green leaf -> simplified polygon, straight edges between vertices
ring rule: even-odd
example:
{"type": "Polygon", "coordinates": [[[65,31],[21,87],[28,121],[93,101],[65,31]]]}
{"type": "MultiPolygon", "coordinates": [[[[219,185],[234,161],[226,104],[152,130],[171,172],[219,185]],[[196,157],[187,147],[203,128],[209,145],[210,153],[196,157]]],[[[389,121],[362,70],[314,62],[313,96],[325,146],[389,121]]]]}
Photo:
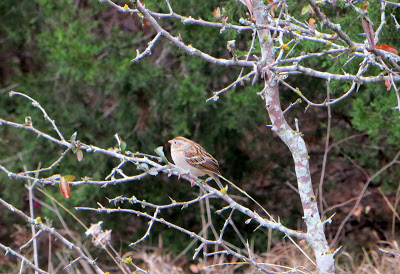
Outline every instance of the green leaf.
{"type": "Polygon", "coordinates": [[[124,154],[127,146],[126,142],[122,141],[120,147],[121,152],[124,154]]]}
{"type": "Polygon", "coordinates": [[[154,150],[163,160],[167,165],[169,163],[163,151],[163,147],[161,146],[158,147],[154,150]]]}
{"type": "Polygon", "coordinates": [[[75,178],[75,176],[73,175],[66,175],[62,177],[64,178],[70,182],[72,182],[75,178]]]}
{"type": "Polygon", "coordinates": [[[301,15],[307,14],[308,13],[313,14],[314,12],[311,6],[309,5],[305,6],[304,6],[301,11],[301,15]]]}
{"type": "Polygon", "coordinates": [[[138,165],[138,169],[147,170],[145,171],[149,170],[149,168],[147,164],[146,163],[142,163],[138,165]]]}
{"type": "Polygon", "coordinates": [[[70,140],[73,146],[76,146],[76,140],[77,132],[76,132],[71,136],[70,140]]]}
{"type": "Polygon", "coordinates": [[[58,180],[62,177],[61,176],[60,174],[55,174],[51,176],[46,179],[52,181],[58,180]]]}
{"type": "Polygon", "coordinates": [[[154,168],[149,169],[148,173],[152,176],[156,176],[158,174],[158,170],[157,172],[156,168],[152,167],[154,168]]]}

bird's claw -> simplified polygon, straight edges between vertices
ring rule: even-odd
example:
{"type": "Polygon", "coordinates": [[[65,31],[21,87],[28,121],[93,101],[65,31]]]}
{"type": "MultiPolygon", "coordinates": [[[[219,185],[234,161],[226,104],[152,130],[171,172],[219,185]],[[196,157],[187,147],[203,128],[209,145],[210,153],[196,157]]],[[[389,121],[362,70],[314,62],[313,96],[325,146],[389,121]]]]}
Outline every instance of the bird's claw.
{"type": "Polygon", "coordinates": [[[190,174],[191,173],[187,172],[182,173],[178,172],[178,181],[182,176],[190,174]]]}

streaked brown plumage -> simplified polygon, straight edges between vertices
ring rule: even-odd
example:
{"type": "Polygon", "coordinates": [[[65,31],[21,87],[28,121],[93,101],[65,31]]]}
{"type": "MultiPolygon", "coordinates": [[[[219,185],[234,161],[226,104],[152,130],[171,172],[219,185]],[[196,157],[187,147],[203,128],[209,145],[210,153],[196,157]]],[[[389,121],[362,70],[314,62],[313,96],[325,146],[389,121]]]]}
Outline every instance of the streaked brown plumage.
{"type": "Polygon", "coordinates": [[[197,143],[186,138],[181,136],[179,136],[168,141],[171,145],[171,155],[174,162],[178,167],[182,169],[187,171],[193,175],[197,177],[207,174],[213,178],[221,189],[223,188],[218,176],[220,174],[218,162],[212,155],[205,151],[203,147],[197,143]]]}

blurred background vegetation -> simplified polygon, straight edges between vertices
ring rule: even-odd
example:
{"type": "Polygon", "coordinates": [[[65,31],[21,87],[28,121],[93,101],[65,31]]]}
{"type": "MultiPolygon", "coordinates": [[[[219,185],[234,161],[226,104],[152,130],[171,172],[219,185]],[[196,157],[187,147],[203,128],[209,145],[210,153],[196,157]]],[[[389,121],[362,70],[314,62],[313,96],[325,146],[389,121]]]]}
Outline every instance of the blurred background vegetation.
{"type": "MultiPolygon", "coordinates": [[[[183,53],[165,40],[157,43],[151,55],[136,63],[129,62],[136,56],[136,49],[142,52],[156,33],[147,21],[141,21],[138,16],[122,13],[97,0],[47,0],[15,1],[0,1],[0,81],[1,87],[0,114],[2,118],[21,123],[30,115],[36,127],[55,136],[54,132],[41,113],[23,98],[8,98],[9,90],[23,92],[40,102],[66,138],[77,132],[79,141],[105,148],[116,146],[114,134],[118,133],[127,144],[127,150],[152,154],[157,146],[163,145],[168,155],[167,140],[178,135],[189,137],[200,143],[219,160],[223,174],[244,189],[289,227],[303,229],[301,205],[297,194],[288,184],[296,185],[293,162],[287,148],[266,126],[269,122],[264,103],[256,93],[262,89],[262,84],[241,86],[224,94],[218,101],[205,102],[214,92],[230,84],[239,74],[241,68],[219,67],[183,53]]],[[[332,129],[330,141],[334,143],[350,136],[355,137],[331,149],[326,170],[324,196],[327,206],[338,204],[357,196],[368,177],[389,162],[399,149],[400,133],[399,111],[391,109],[397,105],[394,91],[387,91],[383,82],[360,87],[359,91],[332,107],[332,129]]],[[[358,250],[375,245],[378,240],[394,241],[392,226],[399,225],[376,188],[381,187],[390,201],[394,202],[399,185],[399,168],[394,166],[373,181],[363,206],[370,206],[371,210],[351,219],[345,229],[346,250],[358,250]]],[[[57,187],[45,186],[46,190],[73,211],[74,206],[95,206],[119,195],[133,196],[156,203],[168,203],[170,196],[177,200],[189,200],[198,195],[198,190],[174,177],[158,176],[135,182],[104,188],[86,185],[73,188],[71,198],[65,201],[57,187]]],[[[47,166],[57,159],[63,149],[27,132],[3,126],[0,130],[0,163],[14,172],[47,166]]],[[[184,24],[176,20],[164,19],[161,24],[175,36],[180,35],[184,41],[216,57],[231,58],[225,42],[235,39],[239,51],[247,51],[251,41],[251,33],[239,33],[229,30],[219,34],[219,29],[184,24]]],[[[309,108],[303,103],[288,111],[287,118],[291,125],[297,117],[310,152],[314,186],[318,187],[324,149],[328,111],[324,108],[309,108]]],[[[145,233],[147,220],[121,215],[99,215],[76,212],[86,225],[104,220],[104,229],[112,229],[116,246],[128,251],[127,245],[145,233]]],[[[104,179],[119,162],[101,155],[85,153],[83,161],[79,163],[71,153],[56,170],[42,176],[50,176],[55,173],[72,174],[78,178],[86,176],[99,180],[104,179]]],[[[240,17],[246,17],[245,10],[238,1],[178,0],[171,2],[176,13],[213,21],[213,10],[219,5],[227,10],[230,22],[238,22],[240,17]]],[[[346,27],[347,33],[357,42],[363,42],[361,20],[338,0],[337,6],[323,9],[329,17],[346,27]]],[[[0,174],[2,198],[21,209],[28,209],[25,182],[9,180],[6,174],[0,174]]],[[[291,86],[298,87],[311,101],[322,102],[326,97],[326,82],[299,75],[290,79],[291,86]]],[[[164,216],[175,216],[177,224],[191,227],[194,232],[201,228],[199,208],[187,208],[184,212],[166,211],[164,216]]],[[[157,226],[166,252],[180,253],[191,240],[181,236],[182,241],[176,241],[177,232],[157,226]]],[[[239,228],[245,236],[253,240],[256,252],[266,251],[267,233],[252,233],[255,227],[244,225],[244,220],[238,220],[239,228]]],[[[316,69],[340,72],[346,58],[311,59],[308,64],[316,69]]],[[[387,27],[383,28],[380,43],[400,49],[399,34],[387,13],[387,27]]],[[[24,224],[2,209],[0,242],[12,243],[8,235],[14,223],[24,224]]],[[[327,237],[333,238],[340,222],[351,209],[352,203],[335,210],[337,214],[332,224],[327,226],[327,237]]],[[[306,7],[306,1],[289,1],[294,16],[301,21],[310,19],[311,14],[301,14],[299,7],[306,7]]],[[[286,108],[298,98],[289,89],[281,88],[282,107],[286,108]]],[[[351,83],[332,83],[329,88],[334,99],[344,93],[351,83]]],[[[321,46],[303,40],[293,52],[313,51],[321,46]]],[[[371,20],[378,26],[380,17],[379,4],[372,4],[368,9],[371,20]]],[[[165,1],[145,1],[147,7],[155,11],[166,11],[165,1]]],[[[57,216],[45,207],[38,205],[36,214],[55,221],[57,216]]],[[[71,229],[82,234],[84,230],[65,214],[71,229]]],[[[146,245],[159,245],[159,234],[153,233],[146,245]]],[[[353,73],[359,67],[354,60],[344,68],[353,73]]],[[[275,232],[272,242],[280,242],[283,235],[275,232]]],[[[398,16],[399,10],[388,6],[388,11],[398,16]]],[[[38,199],[49,202],[48,198],[37,192],[38,199]]],[[[218,208],[224,205],[213,200],[213,207],[218,208]]],[[[125,173],[132,174],[136,171],[132,168],[125,173]]],[[[121,6],[130,2],[118,1],[121,6]]]]}

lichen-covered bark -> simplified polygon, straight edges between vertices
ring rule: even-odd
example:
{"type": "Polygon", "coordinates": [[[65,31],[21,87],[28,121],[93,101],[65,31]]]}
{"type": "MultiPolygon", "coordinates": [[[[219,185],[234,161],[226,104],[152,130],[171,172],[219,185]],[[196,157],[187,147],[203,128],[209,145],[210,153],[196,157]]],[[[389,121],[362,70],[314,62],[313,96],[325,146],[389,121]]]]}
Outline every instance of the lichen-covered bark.
{"type": "MultiPolygon", "coordinates": [[[[272,123],[272,129],[289,148],[293,157],[295,165],[295,170],[297,178],[299,191],[304,213],[304,217],[307,227],[307,241],[313,248],[318,268],[320,273],[334,273],[334,262],[333,255],[330,251],[324,232],[324,228],[319,215],[316,199],[313,190],[309,167],[309,158],[307,149],[304,141],[299,133],[295,131],[290,127],[285,119],[281,108],[279,96],[279,88],[277,82],[273,80],[272,74],[268,69],[268,64],[272,64],[275,59],[271,34],[268,29],[258,30],[258,37],[260,41],[262,53],[263,71],[266,85],[263,94],[270,119],[272,123]]],[[[257,24],[268,24],[266,8],[262,0],[252,0],[253,15],[257,24]]]]}

